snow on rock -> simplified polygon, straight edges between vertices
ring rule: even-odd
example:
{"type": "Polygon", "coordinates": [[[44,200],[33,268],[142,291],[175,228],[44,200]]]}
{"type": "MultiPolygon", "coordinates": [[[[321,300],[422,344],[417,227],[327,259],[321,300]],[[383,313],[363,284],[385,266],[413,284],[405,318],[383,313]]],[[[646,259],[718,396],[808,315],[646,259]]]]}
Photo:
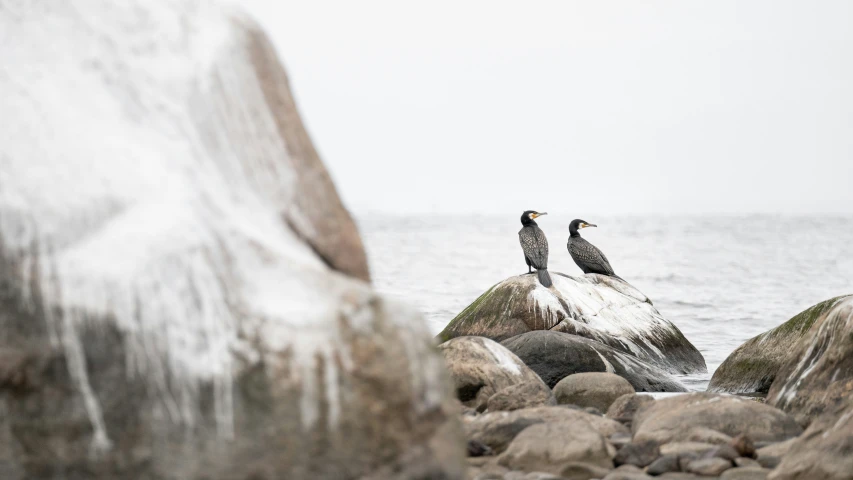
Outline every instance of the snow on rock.
{"type": "Polygon", "coordinates": [[[0,112],[0,349],[0,385],[16,394],[2,396],[1,446],[12,453],[10,471],[24,479],[85,464],[112,479],[124,469],[156,478],[245,477],[256,474],[290,478],[317,477],[403,476],[409,467],[456,477],[461,471],[441,358],[433,352],[421,319],[407,308],[390,304],[370,291],[366,259],[358,233],[301,123],[283,70],[267,38],[252,21],[234,7],[204,0],[24,2],[0,0],[0,112]]]}
{"type": "Polygon", "coordinates": [[[453,319],[438,337],[442,342],[461,335],[480,335],[500,341],[528,331],[549,330],[568,333],[592,339],[633,355],[649,363],[672,373],[688,373],[705,371],[705,362],[698,350],[687,340],[674,324],[661,315],[646,296],[624,281],[596,274],[573,277],[552,271],[553,287],[545,288],[537,281],[535,275],[523,275],[511,277],[492,287],[453,319]]]}

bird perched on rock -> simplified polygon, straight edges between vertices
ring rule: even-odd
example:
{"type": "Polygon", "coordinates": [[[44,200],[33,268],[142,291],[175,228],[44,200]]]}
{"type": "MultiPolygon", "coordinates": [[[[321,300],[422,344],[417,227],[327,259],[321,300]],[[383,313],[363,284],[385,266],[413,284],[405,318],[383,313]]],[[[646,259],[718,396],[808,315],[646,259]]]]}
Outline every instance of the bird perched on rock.
{"type": "Polygon", "coordinates": [[[574,261],[581,269],[585,273],[595,273],[614,277],[623,280],[615,274],[613,269],[603,252],[580,236],[578,228],[594,227],[598,226],[579,219],[574,219],[570,224],[569,228],[570,234],[567,245],[568,250],[574,261]]]}
{"type": "Polygon", "coordinates": [[[543,286],[547,288],[551,287],[552,283],[550,276],[547,270],[548,258],[548,244],[546,236],[535,221],[535,218],[548,214],[545,212],[541,213],[529,210],[523,213],[521,217],[521,222],[523,227],[519,232],[519,240],[525,256],[525,260],[528,266],[528,274],[532,273],[532,268],[536,268],[539,281],[543,286]]]}

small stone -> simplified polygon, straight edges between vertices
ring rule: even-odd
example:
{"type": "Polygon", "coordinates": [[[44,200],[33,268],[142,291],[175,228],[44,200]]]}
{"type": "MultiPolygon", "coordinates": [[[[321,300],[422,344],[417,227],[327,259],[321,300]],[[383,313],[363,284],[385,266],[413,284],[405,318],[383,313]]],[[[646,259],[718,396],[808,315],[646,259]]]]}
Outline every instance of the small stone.
{"type": "Polygon", "coordinates": [[[628,464],[624,464],[622,465],[617,467],[615,471],[626,472],[643,472],[643,469],[634,465],[628,464]]]}
{"type": "Polygon", "coordinates": [[[569,375],[558,382],[554,387],[554,394],[559,404],[573,404],[583,407],[594,407],[600,411],[607,411],[617,398],[625,394],[634,393],[634,389],[628,381],[616,374],[601,372],[587,372],[569,375]]]}
{"type": "Polygon", "coordinates": [[[535,424],[521,431],[512,441],[498,459],[499,464],[514,470],[559,472],[562,467],[570,462],[582,462],[608,468],[612,466],[611,456],[605,438],[587,421],[558,421],[556,422],[535,424]]]}
{"type": "Polygon", "coordinates": [[[713,444],[694,442],[672,442],[661,446],[660,450],[662,454],[681,454],[689,452],[694,453],[703,454],[713,450],[717,447],[713,444]]]}
{"type": "Polygon", "coordinates": [[[601,480],[649,480],[654,477],[647,475],[641,471],[636,472],[630,471],[624,471],[614,470],[607,475],[601,480]]]}
{"type": "Polygon", "coordinates": [[[734,462],[737,467],[750,467],[761,468],[761,465],[755,460],[751,458],[740,457],[736,459],[735,458],[734,462]]]}
{"type": "Polygon", "coordinates": [[[467,453],[469,457],[479,457],[483,456],[492,455],[493,453],[492,449],[486,445],[479,441],[471,439],[467,443],[467,453]]]}
{"type": "Polygon", "coordinates": [[[653,397],[649,395],[638,394],[634,393],[630,393],[621,396],[616,399],[607,410],[606,416],[619,422],[628,424],[632,421],[635,414],[639,409],[645,405],[655,401],[653,397]]]}
{"type": "Polygon", "coordinates": [[[736,437],[732,440],[731,445],[737,451],[739,455],[743,457],[754,458],[756,457],[756,450],[753,441],[748,435],[742,434],[736,437]]]}
{"type": "Polygon", "coordinates": [[[700,458],[700,455],[694,452],[685,452],[683,453],[679,453],[678,456],[679,468],[683,471],[687,471],[688,465],[691,462],[700,458]]]}
{"type": "Polygon", "coordinates": [[[703,427],[697,427],[690,430],[687,437],[687,441],[720,445],[724,444],[728,444],[733,440],[731,436],[725,434],[709,428],[703,427]]]}
{"type": "Polygon", "coordinates": [[[713,457],[721,458],[731,462],[740,457],[739,453],[735,448],[730,445],[720,445],[713,450],[707,453],[706,456],[713,457]]]}
{"type": "Polygon", "coordinates": [[[656,442],[650,441],[637,443],[630,443],[622,447],[616,455],[613,462],[617,465],[630,464],[640,467],[644,467],[650,464],[660,456],[660,450],[656,442]]]}
{"type": "Polygon", "coordinates": [[[772,443],[768,445],[765,445],[756,451],[756,456],[759,457],[764,456],[785,457],[791,449],[792,445],[797,439],[796,437],[785,441],[772,443]]]}
{"type": "Polygon", "coordinates": [[[720,480],[766,480],[767,477],[771,470],[761,468],[749,467],[747,468],[733,468],[726,471],[720,476],[720,480]]]}
{"type": "Polygon", "coordinates": [[[657,476],[669,472],[676,472],[680,470],[678,456],[674,454],[670,454],[668,455],[663,455],[649,465],[646,471],[649,475],[657,476]]]}
{"type": "Polygon", "coordinates": [[[489,412],[500,411],[511,411],[525,408],[549,405],[556,405],[556,400],[550,388],[543,382],[539,378],[534,381],[529,381],[513,385],[502,389],[490,397],[487,402],[487,409],[489,412]]]}
{"type": "Polygon", "coordinates": [[[748,467],[750,468],[733,468],[724,472],[720,476],[720,480],[766,480],[770,470],[763,468],[748,467]]]}
{"type": "Polygon", "coordinates": [[[706,476],[713,476],[718,475],[732,467],[732,463],[730,461],[716,457],[711,458],[704,458],[691,461],[687,464],[687,470],[688,472],[706,476]]]}
{"type": "Polygon", "coordinates": [[[475,476],[472,480],[504,480],[504,475],[493,472],[482,472],[475,476]]]}
{"type": "Polygon", "coordinates": [[[609,474],[610,469],[581,462],[569,462],[559,472],[560,476],[569,479],[593,479],[602,478],[609,474]]]}
{"type": "Polygon", "coordinates": [[[695,475],[690,473],[676,472],[670,472],[657,477],[657,479],[666,480],[714,480],[706,477],[695,475]]]}
{"type": "Polygon", "coordinates": [[[774,469],[780,464],[781,460],[779,457],[766,455],[764,456],[758,456],[757,461],[761,467],[769,469],[774,469]]]}

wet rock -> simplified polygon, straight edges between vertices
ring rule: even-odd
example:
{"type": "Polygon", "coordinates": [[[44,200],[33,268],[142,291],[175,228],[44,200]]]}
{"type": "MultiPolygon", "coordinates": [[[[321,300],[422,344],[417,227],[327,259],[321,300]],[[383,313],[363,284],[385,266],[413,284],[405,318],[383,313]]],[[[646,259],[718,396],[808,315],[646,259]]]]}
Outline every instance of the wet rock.
{"type": "Polygon", "coordinates": [[[559,404],[573,404],[584,408],[589,407],[595,408],[601,411],[607,411],[614,401],[622,395],[634,393],[634,389],[628,381],[618,375],[602,372],[590,372],[570,375],[562,379],[554,388],[554,394],[559,404]]]}
{"type": "Polygon", "coordinates": [[[694,427],[708,428],[730,435],[748,434],[751,438],[760,441],[780,441],[799,435],[802,430],[792,417],[773,407],[733,396],[708,393],[690,393],[661,399],[644,407],[636,414],[632,427],[635,440],[653,440],[664,443],[686,439],[694,427]]]}
{"type": "Polygon", "coordinates": [[[660,449],[662,454],[671,454],[682,455],[686,453],[704,454],[713,451],[716,447],[715,445],[701,442],[671,442],[661,446],[660,449]]]}
{"type": "Polygon", "coordinates": [[[767,396],[767,403],[788,412],[803,425],[807,425],[821,414],[832,410],[844,404],[853,391],[853,311],[853,296],[847,296],[836,301],[831,307],[825,309],[814,321],[813,325],[791,351],[789,356],[778,373],[767,396]]]}
{"type": "Polygon", "coordinates": [[[656,392],[661,391],[678,392],[687,390],[682,385],[666,372],[647,363],[630,354],[619,351],[595,341],[569,334],[551,331],[531,331],[506,340],[501,343],[519,357],[552,388],[561,380],[571,374],[587,372],[605,372],[614,373],[626,379],[638,391],[656,392]]]}
{"type": "Polygon", "coordinates": [[[616,465],[630,464],[639,467],[644,467],[652,463],[660,454],[659,445],[653,441],[644,441],[642,442],[633,442],[626,445],[619,450],[614,459],[616,465]]]}
{"type": "MultiPolygon", "coordinates": [[[[825,413],[815,420],[803,434],[792,442],[788,451],[782,458],[778,466],[767,478],[771,480],[840,480],[853,478],[853,438],[853,396],[846,406],[837,407],[832,411],[825,413]]],[[[758,462],[767,468],[772,468],[767,460],[775,457],[765,456],[765,449],[758,451],[758,462]]]]}
{"type": "Polygon", "coordinates": [[[483,337],[458,337],[439,346],[439,351],[443,354],[447,368],[453,381],[458,399],[465,405],[480,411],[486,410],[490,397],[506,388],[520,384],[528,384],[527,388],[535,390],[537,385],[542,395],[550,395],[550,390],[541,380],[536,373],[531,370],[516,356],[498,343],[483,337]]]}
{"type": "Polygon", "coordinates": [[[761,468],[750,467],[748,468],[734,468],[727,470],[720,475],[720,480],[763,480],[767,479],[770,470],[761,468]]]}
{"type": "Polygon", "coordinates": [[[733,440],[731,436],[725,434],[708,428],[701,427],[697,427],[689,430],[687,437],[687,441],[694,442],[699,442],[713,444],[730,444],[733,440]]]}
{"type": "Polygon", "coordinates": [[[734,438],[730,443],[730,444],[740,456],[744,457],[755,458],[756,454],[756,451],[754,443],[750,437],[746,435],[742,434],[734,438]]]}
{"type": "Polygon", "coordinates": [[[264,31],[237,5],[214,2],[130,0],[119,2],[50,2],[0,6],[3,60],[0,70],[0,326],[0,351],[21,350],[20,362],[3,358],[0,374],[3,389],[0,427],[0,479],[26,479],[383,478],[462,478],[465,449],[445,370],[421,315],[372,291],[360,237],[301,121],[284,69],[264,31]]]}
{"type": "Polygon", "coordinates": [[[567,423],[578,422],[590,425],[606,438],[616,434],[628,434],[627,429],[619,423],[603,417],[594,416],[578,410],[561,407],[546,407],[533,408],[516,410],[511,412],[488,412],[466,422],[464,428],[467,438],[474,439],[490,447],[497,453],[503,452],[507,446],[520,432],[534,424],[560,422],[567,423]]]}
{"type": "Polygon", "coordinates": [[[538,406],[556,405],[556,400],[552,392],[540,379],[534,382],[526,382],[510,386],[503,389],[491,396],[487,403],[487,411],[509,411],[538,406]]]}
{"type": "Polygon", "coordinates": [[[704,458],[691,461],[687,464],[687,472],[705,476],[713,476],[718,475],[732,467],[732,463],[730,461],[716,457],[711,458],[704,458]]]}
{"type": "Polygon", "coordinates": [[[795,346],[810,329],[817,319],[822,317],[837,304],[849,296],[841,296],[819,303],[800,313],[781,325],[751,339],[736,349],[716,370],[708,386],[708,392],[749,393],[767,393],[781,368],[791,356],[795,346]]]}
{"type": "Polygon", "coordinates": [[[572,421],[562,421],[532,425],[517,435],[499,458],[500,464],[514,470],[543,471],[558,474],[569,462],[580,462],[603,468],[612,468],[612,461],[604,438],[590,423],[577,419],[572,421]]]}
{"type": "Polygon", "coordinates": [[[613,278],[594,274],[572,277],[552,271],[553,288],[543,288],[534,275],[522,275],[509,278],[491,288],[455,317],[438,336],[441,342],[458,336],[473,335],[484,336],[500,341],[531,331],[546,330],[571,334],[605,344],[618,351],[636,356],[645,363],[671,373],[706,372],[704,359],[698,351],[671,322],[663,318],[646,297],[628,284],[613,278]]]}
{"type": "Polygon", "coordinates": [[[680,470],[678,455],[674,454],[664,454],[649,465],[646,470],[649,475],[657,476],[669,472],[676,472],[680,470]]]}
{"type": "Polygon", "coordinates": [[[606,416],[622,423],[631,423],[635,414],[643,405],[654,402],[654,397],[647,395],[632,393],[623,395],[615,400],[607,410],[606,416]]]}

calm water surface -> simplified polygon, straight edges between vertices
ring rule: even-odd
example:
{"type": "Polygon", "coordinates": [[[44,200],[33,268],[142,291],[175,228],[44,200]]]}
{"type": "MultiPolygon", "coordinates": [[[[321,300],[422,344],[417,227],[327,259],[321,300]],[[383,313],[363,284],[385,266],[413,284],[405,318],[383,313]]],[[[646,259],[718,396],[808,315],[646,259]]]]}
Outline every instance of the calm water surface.
{"type": "MultiPolygon", "coordinates": [[[[649,296],[662,314],[676,324],[705,357],[710,373],[680,379],[691,389],[704,390],[712,373],[730,352],[746,340],[781,323],[815,303],[837,295],[853,293],[853,218],[752,216],[734,217],[637,217],[588,216],[584,219],[600,227],[584,229],[582,235],[604,251],[617,273],[649,296]]],[[[358,219],[369,255],[374,283],[379,291],[403,300],[419,308],[436,334],[459,312],[492,285],[508,277],[528,271],[517,240],[520,212],[506,218],[475,216],[363,216],[358,219]]],[[[550,242],[549,269],[572,275],[581,274],[565,248],[571,218],[548,214],[539,221],[550,242]]]]}

